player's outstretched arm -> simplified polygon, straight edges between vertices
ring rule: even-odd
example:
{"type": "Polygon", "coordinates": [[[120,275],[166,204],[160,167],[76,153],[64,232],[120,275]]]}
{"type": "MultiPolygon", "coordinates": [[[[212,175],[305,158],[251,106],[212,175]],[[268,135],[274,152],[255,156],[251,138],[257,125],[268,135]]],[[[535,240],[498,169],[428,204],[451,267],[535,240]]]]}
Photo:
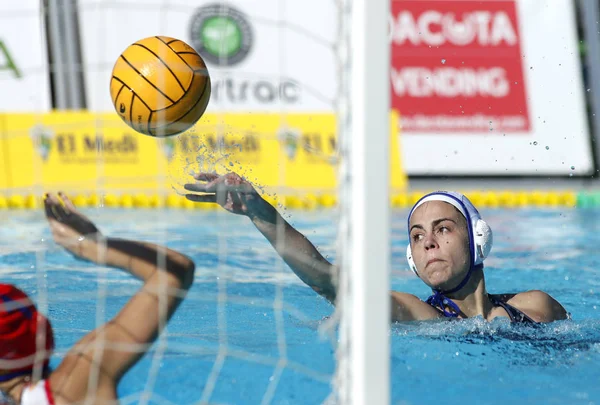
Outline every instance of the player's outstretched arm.
{"type": "Polygon", "coordinates": [[[235,173],[220,175],[209,173],[200,173],[193,176],[200,182],[185,185],[186,190],[203,194],[189,194],[185,197],[192,201],[207,203],[216,203],[231,213],[247,216],[272,245],[278,253],[299,278],[317,292],[331,301],[335,301],[335,289],[332,278],[338,269],[327,261],[307,238],[290,225],[277,211],[277,210],[261,197],[250,183],[235,173]]]}
{"type": "Polygon", "coordinates": [[[67,196],[60,193],[58,196],[51,194],[46,197],[44,202],[46,214],[53,237],[56,242],[78,258],[99,264],[119,268],[142,280],[144,285],[126,304],[114,318],[82,338],[67,354],[59,366],[50,376],[50,384],[57,404],[76,403],[92,398],[97,402],[116,399],[116,387],[120,379],[146,352],[170,318],[192,284],[195,266],[192,260],[180,253],[159,245],[129,240],[104,237],[90,220],[78,212],[67,196]]]}

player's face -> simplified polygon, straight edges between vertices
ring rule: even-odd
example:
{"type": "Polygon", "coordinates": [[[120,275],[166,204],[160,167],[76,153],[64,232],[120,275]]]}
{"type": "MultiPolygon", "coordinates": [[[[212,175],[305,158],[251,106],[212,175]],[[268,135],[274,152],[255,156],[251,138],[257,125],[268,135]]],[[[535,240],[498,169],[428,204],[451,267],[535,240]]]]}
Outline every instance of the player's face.
{"type": "Polygon", "coordinates": [[[412,253],[420,278],[430,287],[443,290],[448,290],[456,287],[464,278],[469,269],[470,263],[469,245],[466,220],[460,212],[452,205],[441,201],[431,201],[423,204],[414,211],[409,223],[410,231],[410,241],[412,253]]]}

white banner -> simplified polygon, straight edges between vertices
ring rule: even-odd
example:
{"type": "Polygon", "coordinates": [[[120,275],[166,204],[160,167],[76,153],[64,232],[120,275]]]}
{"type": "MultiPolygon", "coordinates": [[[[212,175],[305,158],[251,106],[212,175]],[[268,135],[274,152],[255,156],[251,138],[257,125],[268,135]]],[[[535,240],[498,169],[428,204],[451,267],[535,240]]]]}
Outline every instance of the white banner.
{"type": "Polygon", "coordinates": [[[41,1],[4,1],[0,2],[0,112],[28,112],[35,111],[43,112],[50,109],[50,85],[47,64],[47,56],[45,28],[41,10],[41,1]]]}
{"type": "Polygon", "coordinates": [[[466,1],[394,0],[392,4],[392,103],[401,113],[403,163],[409,175],[578,175],[593,173],[592,152],[587,123],[583,84],[575,22],[574,2],[570,0],[466,1]]]}
{"type": "Polygon", "coordinates": [[[160,35],[181,39],[199,51],[207,63],[212,82],[212,97],[207,111],[268,112],[281,112],[332,111],[336,88],[335,54],[333,48],[336,37],[336,2],[317,0],[290,1],[272,0],[237,0],[221,3],[210,0],[167,1],[149,0],[130,0],[108,3],[91,0],[80,0],[79,4],[88,101],[88,108],[95,111],[109,111],[113,109],[109,93],[109,84],[113,65],[122,51],[133,42],[146,37],[160,35]]]}
{"type": "MultiPolygon", "coordinates": [[[[399,110],[403,127],[400,143],[405,171],[410,175],[576,175],[592,173],[593,165],[575,23],[574,3],[570,0],[508,0],[483,2],[467,0],[392,0],[390,30],[392,51],[391,82],[392,106],[399,110]]],[[[195,47],[205,57],[212,79],[213,91],[208,111],[263,112],[331,112],[334,108],[339,75],[336,59],[338,13],[336,2],[319,0],[286,1],[282,0],[233,0],[223,3],[210,0],[131,0],[115,2],[79,0],[88,106],[93,111],[113,110],[109,94],[110,72],[120,53],[131,43],[148,36],[165,35],[181,39],[195,47]]]]}

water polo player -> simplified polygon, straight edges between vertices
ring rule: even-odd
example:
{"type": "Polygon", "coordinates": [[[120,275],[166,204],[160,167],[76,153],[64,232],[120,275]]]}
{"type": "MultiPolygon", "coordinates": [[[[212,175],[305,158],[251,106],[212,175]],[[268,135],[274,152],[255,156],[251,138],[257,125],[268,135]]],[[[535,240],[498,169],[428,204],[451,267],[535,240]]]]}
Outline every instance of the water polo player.
{"type": "MultiPolygon", "coordinates": [[[[410,268],[433,290],[433,294],[424,302],[412,294],[392,291],[392,319],[396,321],[444,318],[467,318],[480,316],[487,320],[502,317],[508,318],[513,322],[550,322],[567,318],[567,312],[557,301],[544,292],[536,290],[518,293],[492,295],[487,293],[483,268],[483,263],[491,249],[493,240],[491,229],[468,199],[459,193],[441,191],[426,195],[415,204],[408,217],[409,241],[407,256],[410,268]]],[[[201,173],[194,176],[199,182],[184,185],[187,190],[203,194],[187,194],[187,198],[191,201],[217,203],[230,212],[247,216],[299,278],[314,290],[334,303],[336,292],[332,276],[339,270],[322,256],[310,241],[290,225],[269,203],[262,199],[251,184],[235,173],[221,175],[201,173]]]]}
{"type": "Polygon", "coordinates": [[[87,334],[69,350],[55,370],[50,370],[48,361],[54,347],[54,338],[51,325],[22,291],[10,284],[0,284],[0,405],[38,405],[82,403],[89,400],[93,403],[117,403],[116,387],[121,378],[144,355],[175,311],[193,282],[195,265],[192,260],[180,253],[161,246],[143,242],[105,237],[90,220],[78,212],[66,195],[48,195],[44,202],[46,214],[54,240],[76,257],[99,265],[119,268],[142,280],[143,285],[113,319],[87,334]]]}

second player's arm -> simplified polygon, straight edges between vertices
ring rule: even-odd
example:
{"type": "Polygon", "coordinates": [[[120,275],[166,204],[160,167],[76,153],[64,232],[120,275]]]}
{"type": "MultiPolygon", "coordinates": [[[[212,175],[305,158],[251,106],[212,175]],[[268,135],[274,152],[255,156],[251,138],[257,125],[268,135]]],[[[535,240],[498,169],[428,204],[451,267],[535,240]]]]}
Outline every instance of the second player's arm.
{"type": "Polygon", "coordinates": [[[280,215],[276,209],[265,201],[259,208],[254,210],[249,216],[252,222],[271,244],[286,263],[300,279],[318,293],[334,303],[336,292],[333,279],[337,274],[337,267],[328,262],[311,242],[301,233],[293,227],[280,215]]]}

